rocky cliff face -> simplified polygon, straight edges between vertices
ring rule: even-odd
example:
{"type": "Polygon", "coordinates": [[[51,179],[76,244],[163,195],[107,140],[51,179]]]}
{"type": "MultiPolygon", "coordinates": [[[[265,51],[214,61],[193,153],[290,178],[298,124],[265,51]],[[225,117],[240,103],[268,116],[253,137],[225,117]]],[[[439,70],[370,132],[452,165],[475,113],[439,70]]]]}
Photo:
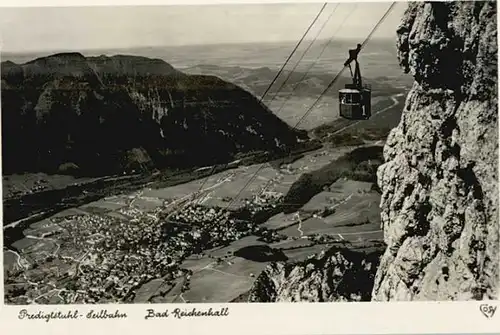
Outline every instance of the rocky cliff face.
{"type": "Polygon", "coordinates": [[[492,2],[451,2],[411,3],[398,30],[399,61],[402,67],[414,76],[415,82],[407,98],[400,125],[391,132],[384,150],[385,164],[378,169],[378,182],[382,192],[381,210],[385,241],[388,246],[382,258],[375,281],[373,299],[378,301],[397,300],[449,300],[494,299],[498,297],[499,265],[498,180],[497,40],[496,3],[492,2]]]}
{"type": "Polygon", "coordinates": [[[161,60],[130,56],[86,57],[78,53],[63,53],[37,59],[24,64],[2,62],[2,79],[3,173],[21,172],[25,170],[55,172],[67,166],[77,167],[84,174],[103,174],[135,169],[166,166],[181,167],[205,165],[232,160],[237,153],[253,151],[283,151],[293,147],[304,134],[291,129],[247,91],[213,76],[185,75],[161,60]]]}
{"type": "Polygon", "coordinates": [[[384,164],[378,168],[378,183],[382,193],[381,216],[386,246],[374,277],[365,264],[378,264],[378,259],[353,261],[347,249],[330,251],[328,256],[320,255],[317,259],[298,264],[276,264],[269,267],[259,276],[250,294],[250,301],[357,301],[371,298],[375,301],[404,300],[453,300],[498,299],[499,268],[498,175],[497,43],[496,2],[454,2],[410,3],[398,31],[399,60],[403,69],[414,76],[415,82],[407,98],[400,123],[391,133],[384,148],[384,164]],[[360,288],[356,293],[344,285],[348,280],[360,288]],[[364,277],[364,286],[357,282],[364,277]]]}
{"type": "Polygon", "coordinates": [[[250,292],[249,302],[320,302],[343,301],[369,301],[371,297],[371,292],[381,250],[377,250],[366,253],[358,251],[351,251],[335,247],[312,258],[297,264],[274,263],[270,265],[260,274],[250,292]]]}

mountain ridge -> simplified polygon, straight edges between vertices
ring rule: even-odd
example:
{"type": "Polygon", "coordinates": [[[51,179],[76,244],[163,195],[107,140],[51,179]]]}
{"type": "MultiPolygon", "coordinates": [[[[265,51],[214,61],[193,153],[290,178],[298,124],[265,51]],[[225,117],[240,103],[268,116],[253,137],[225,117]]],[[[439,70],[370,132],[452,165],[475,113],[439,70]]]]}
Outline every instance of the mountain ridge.
{"type": "Polygon", "coordinates": [[[231,160],[239,153],[257,151],[284,152],[297,144],[299,138],[304,139],[306,135],[289,127],[247,91],[215,76],[184,74],[162,60],[143,57],[122,55],[89,57],[74,52],[56,54],[35,59],[23,64],[2,61],[2,114],[4,137],[10,140],[3,142],[5,172],[40,171],[57,172],[62,164],[75,164],[83,174],[105,174],[140,168],[207,165],[231,160]],[[23,157],[18,157],[18,152],[24,152],[23,157]],[[219,145],[220,151],[212,150],[219,145]]]}

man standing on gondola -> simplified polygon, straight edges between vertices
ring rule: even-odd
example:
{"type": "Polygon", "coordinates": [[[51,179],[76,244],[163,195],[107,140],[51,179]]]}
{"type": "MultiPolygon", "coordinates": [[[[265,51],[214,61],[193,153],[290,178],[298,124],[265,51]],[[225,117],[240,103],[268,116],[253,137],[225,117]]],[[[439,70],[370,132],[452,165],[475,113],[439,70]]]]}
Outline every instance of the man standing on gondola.
{"type": "Polygon", "coordinates": [[[357,44],[357,48],[355,49],[350,49],[349,52],[349,58],[344,64],[344,66],[348,66],[352,61],[356,60],[358,55],[360,51],[362,46],[361,44],[357,44]]]}

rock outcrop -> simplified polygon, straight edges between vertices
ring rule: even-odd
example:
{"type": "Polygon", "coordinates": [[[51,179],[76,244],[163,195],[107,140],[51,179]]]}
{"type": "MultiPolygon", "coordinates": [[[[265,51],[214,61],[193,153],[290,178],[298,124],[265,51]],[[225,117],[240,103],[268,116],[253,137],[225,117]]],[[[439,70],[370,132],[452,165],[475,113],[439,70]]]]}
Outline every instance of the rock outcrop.
{"type": "Polygon", "coordinates": [[[270,266],[259,276],[250,294],[250,301],[333,301],[456,300],[479,300],[498,299],[499,265],[498,174],[497,41],[496,2],[410,2],[398,31],[399,61],[405,72],[410,72],[415,80],[411,91],[408,95],[400,123],[391,132],[384,148],[384,162],[377,171],[378,184],[382,192],[381,215],[386,247],[379,260],[376,253],[366,258],[353,260],[349,250],[336,248],[312,260],[296,264],[277,263],[270,266]],[[375,277],[371,272],[378,263],[375,277]]]}
{"type": "Polygon", "coordinates": [[[382,250],[377,250],[366,253],[358,251],[352,251],[335,247],[308,260],[295,264],[287,264],[282,262],[270,264],[258,277],[250,292],[248,302],[321,302],[344,301],[369,301],[377,266],[382,250]]]}
{"type": "Polygon", "coordinates": [[[179,168],[233,161],[235,154],[255,151],[282,152],[294,147],[300,138],[304,139],[307,135],[291,128],[277,117],[255,97],[248,92],[215,76],[187,75],[177,70],[162,60],[131,56],[113,56],[85,57],[78,53],[64,53],[36,59],[24,64],[2,62],[2,90],[3,172],[8,173],[30,171],[60,172],[69,166],[83,174],[99,175],[155,167],[172,167],[179,168]]]}
{"type": "Polygon", "coordinates": [[[398,30],[399,61],[402,67],[414,76],[415,82],[407,98],[400,123],[390,134],[384,149],[385,164],[378,169],[378,183],[382,191],[381,216],[387,248],[382,258],[375,281],[372,299],[377,301],[400,300],[465,300],[498,298],[499,266],[498,178],[497,41],[496,2],[453,2],[411,3],[398,30]]]}

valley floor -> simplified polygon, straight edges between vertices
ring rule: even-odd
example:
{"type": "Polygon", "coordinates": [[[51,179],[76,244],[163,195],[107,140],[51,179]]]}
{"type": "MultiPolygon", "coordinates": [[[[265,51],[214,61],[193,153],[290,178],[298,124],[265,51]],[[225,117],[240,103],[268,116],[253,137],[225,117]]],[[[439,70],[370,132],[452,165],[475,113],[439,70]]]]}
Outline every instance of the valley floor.
{"type": "MultiPolygon", "coordinates": [[[[4,247],[5,299],[7,304],[56,303],[152,302],[157,303],[180,302],[219,302],[242,301],[260,272],[270,263],[278,259],[294,262],[301,261],[335,245],[357,248],[381,244],[383,236],[380,227],[379,195],[369,183],[341,178],[311,199],[296,212],[288,214],[274,210],[292,185],[303,173],[316,171],[355,148],[346,146],[338,147],[326,145],[323,149],[307,153],[295,162],[277,167],[269,163],[235,168],[218,173],[209,177],[170,187],[156,188],[145,187],[139,190],[105,198],[80,206],[64,210],[50,217],[29,225],[23,232],[23,237],[4,247]],[[242,250],[266,246],[268,251],[255,251],[263,257],[247,257],[242,250]],[[255,217],[265,212],[264,222],[255,225],[255,217]],[[252,183],[235,199],[239,192],[252,177],[252,183]]],[[[395,108],[402,99],[399,95],[395,103],[368,123],[386,122],[385,116],[398,113],[395,108]]],[[[383,141],[371,141],[370,145],[381,145],[383,141]]],[[[353,123],[344,127],[357,126],[353,123]]]]}
{"type": "MultiPolygon", "coordinates": [[[[138,243],[139,235],[150,230],[161,221],[159,213],[169,207],[174,211],[182,209],[177,204],[198,194],[196,203],[208,209],[201,215],[209,216],[210,208],[227,206],[260,166],[255,165],[227,171],[210,176],[199,193],[200,186],[204,179],[162,189],[147,188],[134,193],[106,198],[75,208],[63,211],[53,217],[33,224],[24,232],[25,237],[12,245],[16,250],[5,250],[4,255],[4,264],[7,274],[6,293],[14,286],[17,290],[24,285],[30,302],[43,303],[56,303],[69,302],[59,294],[68,288],[59,287],[61,283],[60,274],[66,271],[69,277],[87,276],[86,272],[100,270],[106,265],[111,268],[123,262],[126,252],[120,253],[105,252],[97,247],[102,240],[110,244],[103,249],[120,249],[119,240],[127,235],[133,236],[130,243],[138,243]],[[109,230],[114,231],[114,236],[109,236],[109,230]]],[[[180,302],[184,300],[195,302],[218,302],[231,301],[250,289],[256,276],[270,261],[252,261],[232,254],[245,247],[266,244],[273,248],[281,249],[290,261],[302,260],[338,242],[359,242],[380,241],[382,236],[379,226],[378,193],[371,190],[371,183],[357,182],[343,179],[334,183],[328,192],[321,192],[305,205],[300,212],[286,215],[282,213],[273,216],[261,225],[269,230],[278,232],[284,236],[284,240],[268,243],[259,240],[259,236],[250,234],[228,245],[206,250],[203,254],[191,255],[183,260],[179,256],[179,276],[166,285],[167,278],[152,278],[134,289],[134,302],[180,302]],[[335,208],[335,213],[324,218],[314,214],[326,207],[335,208]],[[320,243],[309,238],[315,234],[332,236],[329,241],[320,243]],[[188,275],[190,278],[189,290],[180,291],[188,275]]],[[[268,194],[273,192],[285,194],[302,173],[320,168],[353,149],[349,147],[313,152],[280,170],[267,166],[259,171],[254,181],[232,205],[231,209],[243,208],[247,200],[259,202],[252,197],[266,187],[268,194]]],[[[126,281],[135,280],[133,273],[142,273],[131,264],[119,279],[124,286],[126,281]]],[[[81,287],[83,291],[100,287],[97,281],[81,287]]],[[[137,252],[138,260],[150,257],[137,252]]],[[[182,248],[183,241],[172,242],[182,248]]],[[[154,267],[150,273],[154,277],[154,267]]]]}

